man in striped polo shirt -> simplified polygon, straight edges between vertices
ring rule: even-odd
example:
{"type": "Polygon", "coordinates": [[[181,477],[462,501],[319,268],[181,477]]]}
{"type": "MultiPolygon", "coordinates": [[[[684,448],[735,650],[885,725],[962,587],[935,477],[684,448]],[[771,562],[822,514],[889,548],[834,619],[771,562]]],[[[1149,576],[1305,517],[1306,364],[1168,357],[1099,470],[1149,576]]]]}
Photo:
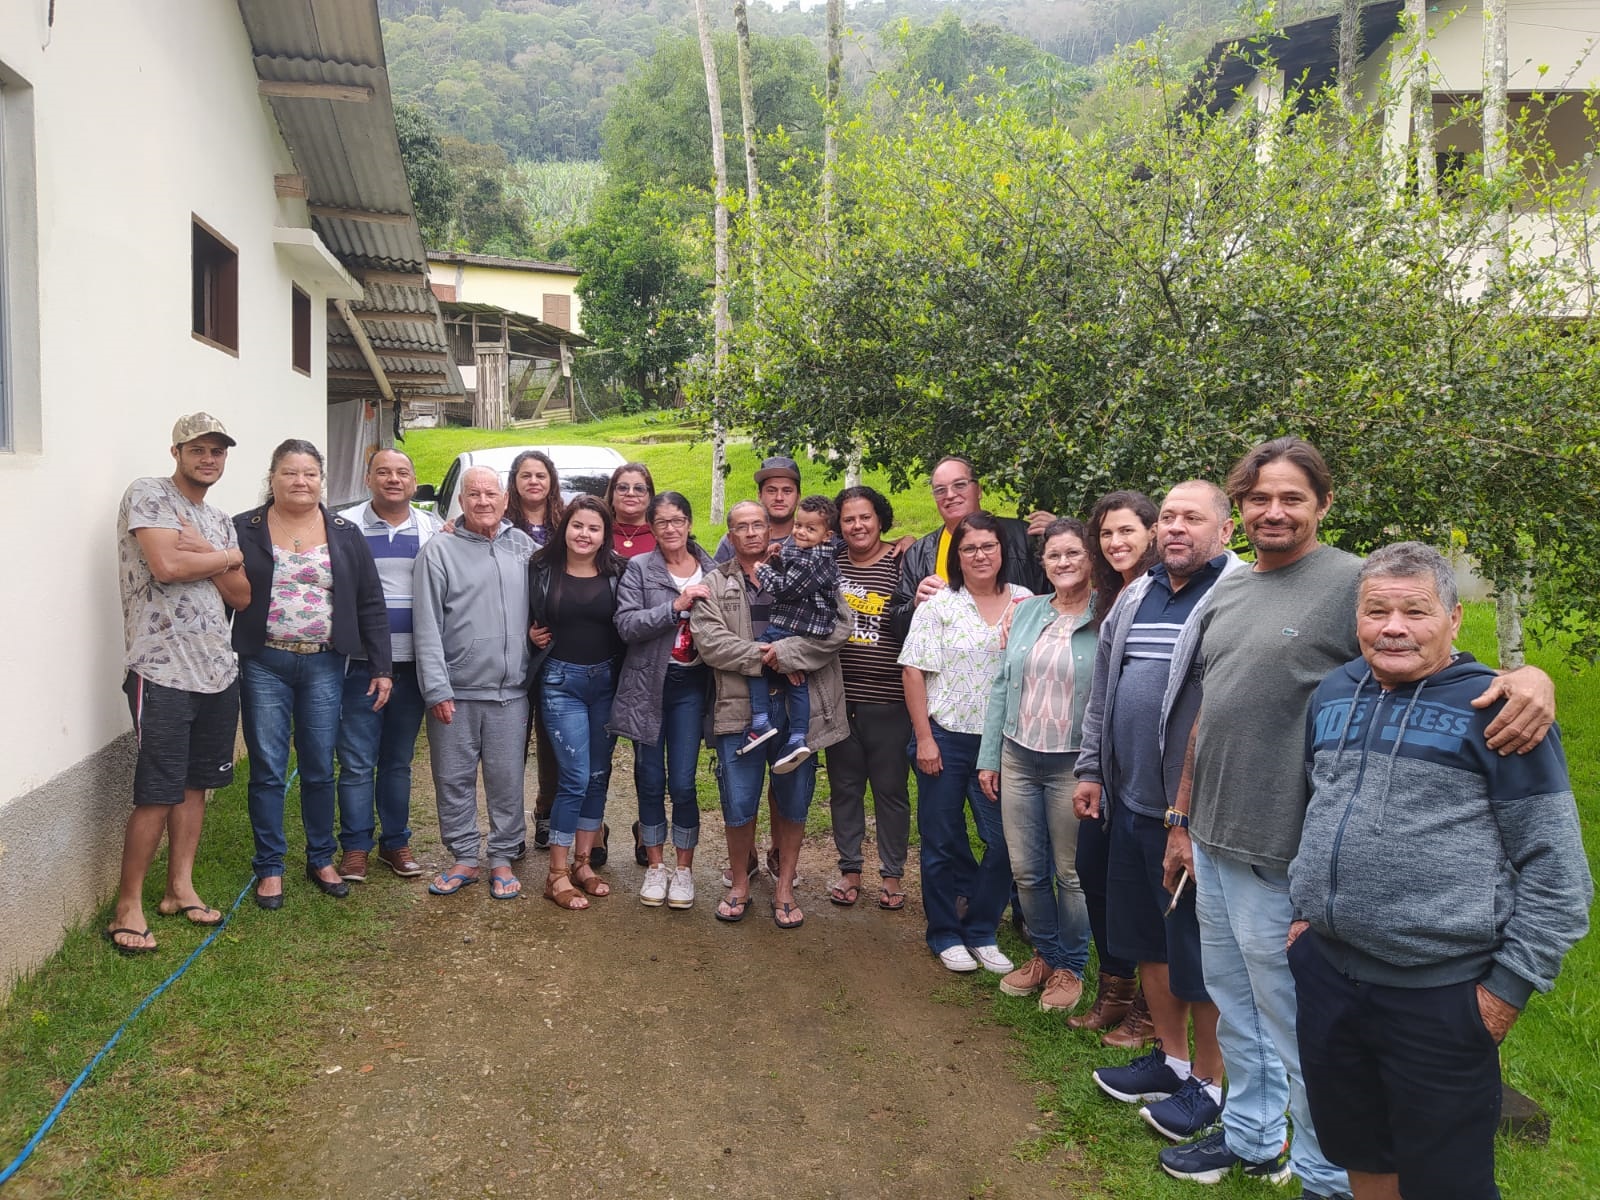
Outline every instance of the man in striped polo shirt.
{"type": "Polygon", "coordinates": [[[410,504],[418,487],[411,459],[399,450],[384,447],[373,455],[366,476],[370,500],[343,513],[362,531],[375,560],[386,600],[393,655],[393,688],[385,708],[373,710],[372,683],[366,660],[352,658],[348,664],[337,750],[341,768],[337,784],[341,853],[338,869],[342,880],[364,882],[375,829],[382,827],[377,856],[399,876],[416,877],[424,872],[410,849],[411,763],[425,708],[417,677],[412,634],[413,569],[422,546],[443,526],[433,513],[410,504]]]}

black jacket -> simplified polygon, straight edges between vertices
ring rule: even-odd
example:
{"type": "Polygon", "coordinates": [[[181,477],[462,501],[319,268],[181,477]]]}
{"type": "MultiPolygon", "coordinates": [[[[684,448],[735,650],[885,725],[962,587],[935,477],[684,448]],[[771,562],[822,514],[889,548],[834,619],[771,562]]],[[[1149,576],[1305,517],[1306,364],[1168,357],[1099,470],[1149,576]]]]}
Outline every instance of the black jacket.
{"type": "MultiPolygon", "coordinates": [[[[1014,518],[996,517],[1004,550],[1003,582],[1015,583],[1038,594],[1046,594],[1052,590],[1043,573],[1039,555],[1035,552],[1024,522],[1014,518]]],[[[919,539],[903,555],[899,587],[893,602],[898,627],[903,635],[909,624],[914,608],[914,597],[921,582],[935,572],[942,526],[919,539]]]]}
{"type": "MultiPolygon", "coordinates": [[[[549,593],[553,578],[552,566],[537,553],[530,562],[529,625],[547,625],[549,593]]],[[[534,646],[530,672],[531,688],[537,690],[540,670],[544,662],[556,648],[558,640],[554,637],[544,649],[534,646]]],[[[617,677],[627,647],[613,625],[613,678],[617,677]]],[[[612,601],[612,612],[615,613],[621,577],[621,572],[608,576],[612,601]]]]}
{"type": "MultiPolygon", "coordinates": [[[[387,607],[374,559],[361,530],[345,518],[333,515],[324,507],[322,511],[328,539],[331,571],[334,580],[332,642],[335,652],[347,656],[364,656],[370,664],[372,677],[392,676],[392,656],[387,607]]],[[[242,655],[257,653],[264,647],[274,565],[266,505],[234,516],[245,570],[251,589],[251,604],[234,617],[232,633],[233,648],[242,655]]]]}

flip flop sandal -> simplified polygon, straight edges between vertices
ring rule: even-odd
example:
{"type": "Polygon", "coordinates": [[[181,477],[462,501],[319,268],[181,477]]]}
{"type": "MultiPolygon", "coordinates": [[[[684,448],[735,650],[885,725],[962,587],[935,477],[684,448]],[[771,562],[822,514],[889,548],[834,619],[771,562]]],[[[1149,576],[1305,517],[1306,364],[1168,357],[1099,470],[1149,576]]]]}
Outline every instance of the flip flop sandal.
{"type": "Polygon", "coordinates": [[[521,892],[521,881],[514,876],[508,877],[490,876],[490,895],[493,900],[510,900],[520,898],[521,892]]]}
{"type": "Polygon", "coordinates": [[[432,894],[442,896],[452,895],[464,888],[478,882],[480,877],[459,872],[451,872],[439,876],[429,884],[428,891],[432,894]]]}
{"type": "Polygon", "coordinates": [[[731,896],[724,897],[714,914],[717,920],[729,923],[735,923],[743,921],[751,901],[751,896],[735,897],[731,896]]]}
{"type": "Polygon", "coordinates": [[[776,926],[782,930],[790,930],[797,929],[803,925],[805,917],[797,905],[789,902],[778,903],[774,901],[773,910],[773,919],[776,926]],[[788,919],[792,913],[800,913],[798,919],[788,919]]]}
{"type": "Polygon", "coordinates": [[[843,885],[836,883],[829,888],[828,896],[831,903],[844,907],[854,906],[859,900],[861,889],[859,885],[843,885]]]}
{"type": "Polygon", "coordinates": [[[191,924],[206,927],[213,927],[221,923],[223,919],[223,913],[204,904],[182,906],[170,912],[163,911],[158,908],[158,915],[165,917],[172,917],[185,916],[191,924]],[[211,912],[216,912],[216,920],[201,920],[189,914],[198,913],[204,914],[211,912]]]}
{"type": "Polygon", "coordinates": [[[102,937],[120,954],[127,956],[156,953],[158,946],[136,946],[120,943],[115,940],[117,934],[123,934],[146,938],[150,936],[150,930],[139,931],[128,927],[114,927],[101,930],[102,937]]]}
{"type": "Polygon", "coordinates": [[[877,905],[882,909],[893,911],[904,909],[907,897],[904,891],[893,891],[885,886],[880,886],[880,893],[877,905]]]}

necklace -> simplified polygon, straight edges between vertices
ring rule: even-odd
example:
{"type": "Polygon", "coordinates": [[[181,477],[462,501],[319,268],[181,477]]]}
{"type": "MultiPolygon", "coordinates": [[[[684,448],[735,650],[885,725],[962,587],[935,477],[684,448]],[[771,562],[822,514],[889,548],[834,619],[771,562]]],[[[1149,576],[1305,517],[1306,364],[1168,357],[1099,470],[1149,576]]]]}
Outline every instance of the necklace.
{"type": "MultiPolygon", "coordinates": [[[[299,553],[301,549],[303,540],[311,533],[311,522],[303,522],[299,528],[298,533],[289,525],[287,519],[278,515],[275,509],[269,511],[269,523],[275,521],[284,536],[288,537],[292,541],[294,553],[299,553]]],[[[313,517],[313,521],[320,519],[320,511],[313,517]]]]}
{"type": "Polygon", "coordinates": [[[634,538],[642,535],[647,532],[649,528],[648,523],[635,526],[630,526],[617,522],[614,527],[618,534],[622,535],[624,548],[632,548],[634,538]]]}

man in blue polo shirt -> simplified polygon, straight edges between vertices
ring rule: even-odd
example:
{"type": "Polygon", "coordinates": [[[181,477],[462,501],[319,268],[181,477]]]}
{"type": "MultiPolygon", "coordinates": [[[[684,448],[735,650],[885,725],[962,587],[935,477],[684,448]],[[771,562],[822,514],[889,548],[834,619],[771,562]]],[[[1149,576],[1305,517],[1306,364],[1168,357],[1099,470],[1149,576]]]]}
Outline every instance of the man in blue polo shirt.
{"type": "Polygon", "coordinates": [[[386,601],[393,654],[394,682],[387,706],[374,712],[370,695],[371,683],[366,660],[351,658],[347,672],[337,750],[341,768],[337,784],[341,853],[338,869],[342,880],[364,882],[376,827],[382,827],[377,857],[400,877],[416,877],[424,871],[411,852],[409,820],[412,758],[425,709],[417,677],[412,634],[413,565],[423,545],[442,527],[437,516],[410,503],[418,488],[412,461],[402,451],[385,448],[374,453],[365,476],[371,499],[343,514],[364,533],[378,569],[386,601]]]}
{"type": "Polygon", "coordinates": [[[1144,1104],[1140,1116],[1173,1141],[1190,1137],[1216,1120],[1221,1108],[1222,1061],[1216,1033],[1217,1010],[1205,989],[1192,888],[1173,898],[1162,886],[1168,824],[1187,819],[1173,807],[1189,731],[1200,702],[1193,668],[1202,614],[1217,581],[1243,564],[1226,546],[1233,529],[1230,501],[1215,484],[1193,480],[1172,487],[1160,508],[1156,528],[1159,562],[1125,589],[1102,623],[1092,693],[1086,708],[1074,803],[1080,818],[1110,821],[1107,885],[1107,933],[1111,954],[1136,963],[1158,1041],[1151,1052],[1124,1066],[1101,1068],[1092,1073],[1099,1088],[1120,1101],[1144,1104]],[[1190,1061],[1188,1025],[1193,1018],[1195,1055],[1190,1061]]]}

